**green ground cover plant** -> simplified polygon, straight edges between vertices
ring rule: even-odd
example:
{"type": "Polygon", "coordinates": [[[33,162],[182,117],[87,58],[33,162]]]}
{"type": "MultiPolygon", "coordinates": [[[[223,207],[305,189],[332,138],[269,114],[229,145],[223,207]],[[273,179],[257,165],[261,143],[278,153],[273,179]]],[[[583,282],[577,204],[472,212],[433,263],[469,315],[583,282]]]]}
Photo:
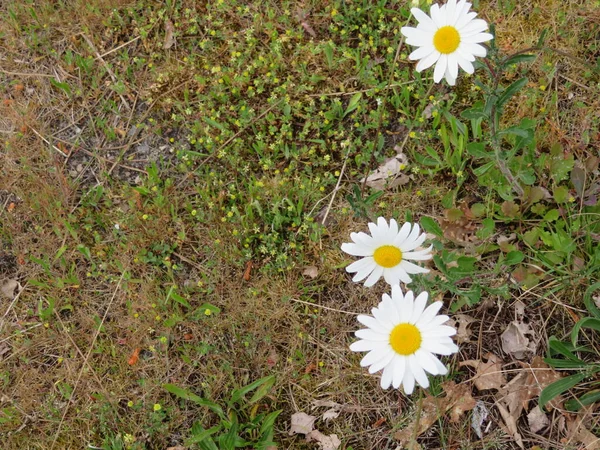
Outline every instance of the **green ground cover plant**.
{"type": "Polygon", "coordinates": [[[0,3],[0,439],[2,449],[195,449],[263,448],[384,449],[599,448],[598,275],[600,264],[599,5],[598,1],[473,1],[472,9],[489,24],[486,56],[473,59],[473,74],[441,75],[410,58],[416,47],[401,29],[418,26],[414,6],[429,14],[432,1],[262,1],[17,1],[0,3]],[[353,352],[358,315],[368,315],[391,290],[384,278],[367,288],[344,269],[357,260],[340,247],[380,217],[420,225],[432,258],[415,262],[429,272],[412,274],[409,289],[443,303],[459,351],[440,358],[449,373],[428,379],[429,387],[406,396],[402,389],[381,390],[381,375],[360,367],[361,356],[353,352]]]}

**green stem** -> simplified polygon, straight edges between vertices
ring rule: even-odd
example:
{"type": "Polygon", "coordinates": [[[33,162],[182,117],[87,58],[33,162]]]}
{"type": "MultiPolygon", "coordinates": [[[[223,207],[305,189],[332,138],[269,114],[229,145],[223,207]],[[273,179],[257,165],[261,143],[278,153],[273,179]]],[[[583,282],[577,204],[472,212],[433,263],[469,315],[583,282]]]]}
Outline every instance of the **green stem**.
{"type": "Polygon", "coordinates": [[[419,397],[417,405],[416,416],[413,430],[411,438],[409,445],[408,450],[414,450],[417,438],[419,433],[418,433],[420,422],[422,410],[423,398],[423,390],[419,387],[419,397]]]}

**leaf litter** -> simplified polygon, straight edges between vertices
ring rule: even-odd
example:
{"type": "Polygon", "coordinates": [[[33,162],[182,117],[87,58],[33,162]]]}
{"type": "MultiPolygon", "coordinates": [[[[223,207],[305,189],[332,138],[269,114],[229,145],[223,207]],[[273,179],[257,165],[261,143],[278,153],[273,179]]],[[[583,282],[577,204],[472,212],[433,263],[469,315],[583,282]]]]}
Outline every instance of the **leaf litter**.
{"type": "Polygon", "coordinates": [[[289,432],[290,435],[303,434],[307,442],[318,442],[320,450],[338,450],[341,444],[341,441],[336,434],[326,435],[314,428],[314,423],[317,419],[317,417],[301,412],[291,415],[291,424],[289,432]]]}
{"type": "Polygon", "coordinates": [[[365,180],[364,178],[360,180],[360,183],[366,183],[367,186],[382,191],[387,188],[391,189],[408,183],[411,178],[402,171],[408,166],[408,159],[404,153],[397,153],[395,156],[387,159],[375,170],[370,173],[365,180]]]}
{"type": "Polygon", "coordinates": [[[465,384],[457,384],[453,381],[447,381],[441,385],[446,395],[443,397],[426,396],[423,400],[420,418],[416,418],[407,427],[395,433],[394,438],[400,442],[400,446],[407,446],[412,440],[414,435],[416,438],[425,432],[442,416],[449,413],[451,423],[457,423],[464,413],[476,407],[476,400],[472,397],[470,385],[465,384]],[[414,428],[418,426],[416,433],[414,428]]]}

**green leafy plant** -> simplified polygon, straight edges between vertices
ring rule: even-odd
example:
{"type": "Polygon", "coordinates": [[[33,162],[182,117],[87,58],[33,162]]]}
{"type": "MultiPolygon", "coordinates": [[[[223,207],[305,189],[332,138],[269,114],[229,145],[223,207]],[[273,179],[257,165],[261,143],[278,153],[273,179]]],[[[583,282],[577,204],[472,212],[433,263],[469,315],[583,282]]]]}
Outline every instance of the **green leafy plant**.
{"type": "Polygon", "coordinates": [[[275,383],[275,376],[267,376],[232,391],[228,400],[222,405],[201,397],[190,391],[172,384],[166,384],[162,387],[172,394],[184,400],[190,401],[208,409],[213,413],[208,428],[200,421],[195,423],[190,430],[190,436],[186,441],[187,446],[196,445],[203,450],[230,450],[251,446],[255,449],[265,449],[270,446],[277,445],[273,442],[274,424],[281,411],[279,410],[268,413],[258,413],[260,400],[264,398],[275,383]],[[251,393],[253,394],[248,400],[245,396],[251,393]]]}
{"type": "MultiPolygon", "coordinates": [[[[590,286],[584,294],[584,303],[590,315],[579,320],[572,329],[569,342],[562,341],[553,336],[549,340],[548,357],[544,360],[554,368],[577,370],[578,373],[565,377],[544,388],[540,394],[539,404],[542,408],[550,401],[570,389],[574,388],[588,378],[594,377],[600,370],[600,350],[591,346],[582,346],[578,344],[580,335],[584,329],[600,331],[600,309],[594,302],[592,293],[600,288],[600,281],[590,286]]],[[[600,380],[594,380],[589,385],[589,390],[583,394],[565,401],[565,409],[573,411],[577,411],[583,407],[591,404],[600,401],[600,380]]]]}

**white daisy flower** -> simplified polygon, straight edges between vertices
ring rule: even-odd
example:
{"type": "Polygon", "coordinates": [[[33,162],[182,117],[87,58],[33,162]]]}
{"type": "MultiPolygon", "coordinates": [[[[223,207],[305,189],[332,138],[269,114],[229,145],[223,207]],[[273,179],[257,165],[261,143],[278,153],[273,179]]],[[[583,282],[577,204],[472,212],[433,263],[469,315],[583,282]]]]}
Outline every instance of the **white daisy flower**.
{"type": "Polygon", "coordinates": [[[424,268],[410,262],[407,260],[422,261],[431,259],[431,247],[424,249],[416,250],[426,239],[426,233],[420,234],[420,228],[418,224],[405,223],[399,230],[398,223],[392,218],[389,225],[383,217],[378,217],[377,224],[373,223],[368,224],[372,237],[363,232],[351,234],[352,243],[343,243],[341,249],[350,255],[364,257],[346,267],[347,272],[354,273],[353,281],[357,282],[366,278],[364,285],[368,287],[372,286],[383,276],[387,283],[391,285],[402,283],[409,284],[412,280],[409,274],[429,273],[429,269],[424,268]]]}
{"type": "Polygon", "coordinates": [[[439,83],[444,76],[451,87],[455,85],[459,66],[469,74],[474,72],[473,62],[476,56],[481,57],[486,57],[486,48],[478,44],[491,40],[494,35],[484,32],[489,27],[483,19],[474,19],[478,15],[474,12],[469,12],[471,5],[464,0],[449,0],[445,5],[432,4],[430,11],[431,17],[418,8],[412,8],[411,12],[419,23],[416,28],[410,27],[404,27],[400,30],[406,38],[407,44],[419,47],[408,56],[410,60],[419,60],[416,69],[419,73],[435,64],[434,77],[434,82],[439,83]]]}
{"type": "Polygon", "coordinates": [[[355,334],[360,340],[350,345],[352,351],[361,352],[368,351],[359,364],[364,367],[369,366],[369,373],[374,373],[383,369],[380,385],[385,390],[391,385],[396,389],[402,385],[405,393],[409,395],[414,391],[415,381],[423,388],[429,388],[429,381],[426,372],[432,375],[444,375],[449,371],[434,354],[449,355],[457,352],[458,348],[453,342],[451,336],[456,335],[456,329],[443,324],[450,319],[445,315],[437,315],[442,306],[442,301],[434,302],[425,309],[429,293],[425,292],[418,295],[415,300],[412,290],[403,295],[400,285],[392,286],[392,295],[384,294],[378,307],[372,309],[372,316],[360,315],[356,319],[369,328],[358,330],[355,334]]]}

